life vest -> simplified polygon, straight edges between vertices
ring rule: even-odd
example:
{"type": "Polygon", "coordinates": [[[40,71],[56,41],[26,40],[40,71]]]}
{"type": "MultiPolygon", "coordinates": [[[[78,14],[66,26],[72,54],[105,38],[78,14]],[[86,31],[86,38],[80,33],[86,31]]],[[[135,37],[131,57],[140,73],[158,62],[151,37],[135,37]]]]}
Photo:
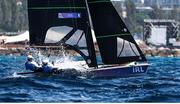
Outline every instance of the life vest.
{"type": "Polygon", "coordinates": [[[27,61],[25,64],[25,66],[27,70],[31,70],[34,71],[38,69],[38,67],[35,62],[31,62],[27,61]]]}
{"type": "Polygon", "coordinates": [[[48,73],[54,72],[53,71],[53,66],[49,64],[42,66],[42,68],[43,72],[48,73]]]}

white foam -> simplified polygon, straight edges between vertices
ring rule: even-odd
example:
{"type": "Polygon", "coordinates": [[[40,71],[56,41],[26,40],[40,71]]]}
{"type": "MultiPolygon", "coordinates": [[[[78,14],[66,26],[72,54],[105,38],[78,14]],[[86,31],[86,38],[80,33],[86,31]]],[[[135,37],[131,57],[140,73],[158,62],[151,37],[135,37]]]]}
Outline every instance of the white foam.
{"type": "Polygon", "coordinates": [[[68,69],[66,70],[71,69],[75,69],[79,71],[86,71],[88,67],[89,66],[87,66],[85,61],[73,61],[71,57],[70,59],[67,55],[66,58],[65,56],[63,62],[61,58],[61,61],[57,61],[55,64],[55,67],[58,67],[60,69],[68,69]]]}
{"type": "Polygon", "coordinates": [[[34,56],[36,61],[41,65],[42,65],[42,60],[50,60],[48,61],[54,63],[54,67],[58,68],[59,69],[66,69],[64,70],[68,69],[66,70],[71,69],[75,69],[79,71],[85,71],[89,68],[88,67],[85,61],[74,61],[72,57],[70,57],[70,55],[66,53],[63,46],[62,46],[60,50],[62,53],[62,55],[60,56],[55,56],[53,55],[49,56],[49,57],[42,54],[41,53],[40,51],[34,50],[37,51],[33,53],[35,54],[32,56],[34,56]]]}
{"type": "Polygon", "coordinates": [[[18,75],[15,71],[12,76],[14,78],[24,78],[28,76],[18,75]]]}

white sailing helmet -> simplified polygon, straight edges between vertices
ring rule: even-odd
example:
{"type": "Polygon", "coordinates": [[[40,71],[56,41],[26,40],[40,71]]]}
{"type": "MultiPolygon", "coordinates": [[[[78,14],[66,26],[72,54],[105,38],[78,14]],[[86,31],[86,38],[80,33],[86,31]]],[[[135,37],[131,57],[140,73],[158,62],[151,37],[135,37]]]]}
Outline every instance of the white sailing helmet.
{"type": "Polygon", "coordinates": [[[50,61],[46,59],[41,62],[44,64],[46,64],[50,61]]]}
{"type": "Polygon", "coordinates": [[[33,59],[33,56],[32,55],[28,55],[27,58],[28,59],[33,59]]]}

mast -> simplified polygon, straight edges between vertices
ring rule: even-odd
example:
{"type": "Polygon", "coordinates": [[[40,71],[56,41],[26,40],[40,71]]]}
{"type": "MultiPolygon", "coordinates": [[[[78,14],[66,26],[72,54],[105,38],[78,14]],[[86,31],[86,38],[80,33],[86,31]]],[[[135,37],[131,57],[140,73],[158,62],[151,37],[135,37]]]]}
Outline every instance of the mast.
{"type": "MultiPolygon", "coordinates": [[[[91,29],[92,28],[91,25],[92,27],[91,16],[89,10],[89,9],[88,5],[87,0],[85,0],[86,7],[87,11],[88,19],[88,25],[90,28],[90,35],[87,36],[87,41],[90,40],[88,41],[92,44],[88,45],[91,47],[89,47],[91,51],[92,54],[91,57],[92,60],[90,60],[94,62],[94,66],[92,66],[97,68],[98,67],[97,62],[95,48],[94,43],[92,35],[93,35],[91,29]]],[[[87,60],[87,62],[88,62],[88,61],[87,60]]]]}
{"type": "MultiPolygon", "coordinates": [[[[87,0],[85,0],[86,6],[87,8],[88,17],[89,17],[89,23],[91,28],[91,34],[92,34],[93,45],[95,50],[95,49],[96,46],[95,45],[95,42],[97,42],[97,40],[96,39],[94,39],[95,38],[95,34],[92,29],[93,29],[93,23],[92,23],[91,15],[89,9],[88,3],[87,0]],[[93,37],[94,37],[94,38],[93,37]]],[[[95,56],[96,56],[96,51],[94,50],[95,53],[95,56]]],[[[99,51],[99,48],[97,44],[97,47],[99,51]]],[[[96,62],[97,62],[97,57],[96,57],[96,62]]],[[[98,65],[95,67],[98,68],[98,65]]],[[[101,58],[101,57],[100,57],[101,58]]]]}

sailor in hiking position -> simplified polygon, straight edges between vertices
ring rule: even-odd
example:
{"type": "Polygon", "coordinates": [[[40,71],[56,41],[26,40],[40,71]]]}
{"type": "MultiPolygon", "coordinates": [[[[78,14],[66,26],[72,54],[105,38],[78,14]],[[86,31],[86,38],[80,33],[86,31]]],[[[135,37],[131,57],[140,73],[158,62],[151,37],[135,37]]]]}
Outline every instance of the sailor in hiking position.
{"type": "Polygon", "coordinates": [[[28,55],[27,58],[27,60],[25,64],[26,70],[37,71],[41,68],[40,67],[34,60],[33,56],[32,55],[28,55]]]}
{"type": "Polygon", "coordinates": [[[48,60],[43,60],[42,63],[42,71],[46,73],[50,73],[54,72],[55,69],[53,65],[51,63],[50,64],[48,60]]]}

